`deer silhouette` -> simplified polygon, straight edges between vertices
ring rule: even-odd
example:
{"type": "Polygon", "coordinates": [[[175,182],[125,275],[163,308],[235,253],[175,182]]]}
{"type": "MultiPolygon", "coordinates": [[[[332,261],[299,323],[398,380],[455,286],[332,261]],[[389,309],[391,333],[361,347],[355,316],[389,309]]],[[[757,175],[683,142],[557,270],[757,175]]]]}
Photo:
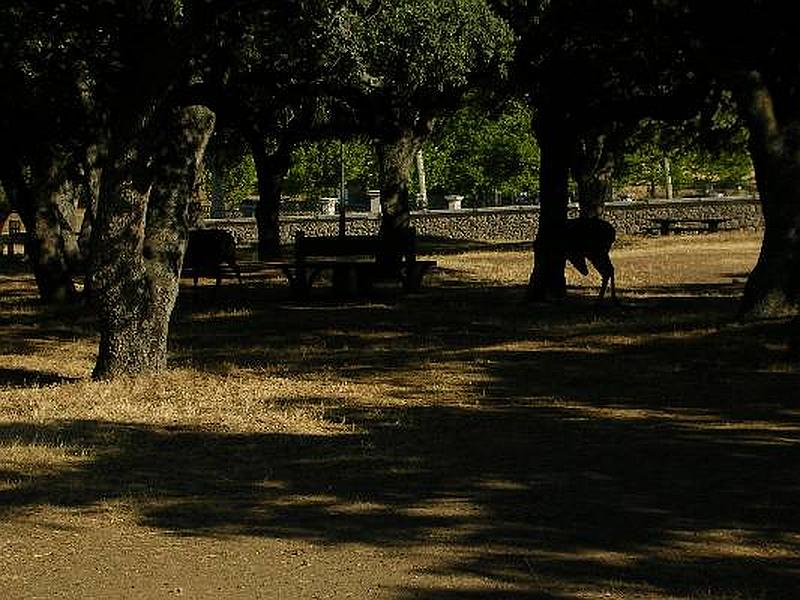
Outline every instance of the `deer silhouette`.
{"type": "Polygon", "coordinates": [[[222,229],[196,229],[189,232],[187,247],[183,263],[183,267],[186,272],[191,273],[196,287],[200,276],[214,276],[218,287],[221,283],[224,263],[235,274],[240,284],[242,281],[241,273],[236,260],[236,244],[235,239],[231,233],[222,229]]]}
{"type": "Polygon", "coordinates": [[[567,259],[582,275],[586,276],[589,272],[587,261],[592,264],[602,277],[602,283],[597,302],[603,301],[609,282],[612,301],[617,302],[614,269],[609,253],[616,236],[615,228],[608,222],[598,217],[580,217],[567,220],[564,239],[562,246],[567,259]]]}

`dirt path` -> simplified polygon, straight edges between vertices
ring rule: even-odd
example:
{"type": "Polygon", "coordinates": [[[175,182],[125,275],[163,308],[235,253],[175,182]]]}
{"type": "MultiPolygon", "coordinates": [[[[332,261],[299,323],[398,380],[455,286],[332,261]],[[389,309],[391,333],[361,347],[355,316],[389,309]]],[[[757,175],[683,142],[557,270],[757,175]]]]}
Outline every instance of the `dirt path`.
{"type": "Polygon", "coordinates": [[[220,537],[183,536],[119,521],[108,514],[75,516],[43,511],[13,525],[0,525],[0,584],[4,598],[112,598],[129,599],[178,597],[248,599],[385,598],[396,597],[396,591],[420,580],[419,570],[432,564],[433,556],[357,544],[327,546],[304,541],[273,539],[246,536],[220,537]]]}

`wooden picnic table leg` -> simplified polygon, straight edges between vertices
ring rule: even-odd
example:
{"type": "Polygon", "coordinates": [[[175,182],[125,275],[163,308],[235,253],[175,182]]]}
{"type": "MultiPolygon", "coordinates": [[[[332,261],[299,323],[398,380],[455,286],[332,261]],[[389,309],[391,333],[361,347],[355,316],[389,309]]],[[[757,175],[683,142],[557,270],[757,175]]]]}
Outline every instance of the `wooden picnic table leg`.
{"type": "Polygon", "coordinates": [[[425,270],[423,266],[418,264],[415,261],[407,263],[406,268],[405,276],[403,280],[403,286],[406,292],[415,292],[419,290],[421,286],[421,283],[425,270]]]}
{"type": "Polygon", "coordinates": [[[345,264],[335,265],[333,269],[333,287],[334,291],[337,295],[350,297],[354,296],[358,293],[359,281],[358,270],[355,265],[345,264]]]}
{"type": "Polygon", "coordinates": [[[281,269],[289,282],[291,292],[294,297],[299,298],[306,298],[310,294],[311,282],[308,269],[303,266],[286,266],[281,269]]]}

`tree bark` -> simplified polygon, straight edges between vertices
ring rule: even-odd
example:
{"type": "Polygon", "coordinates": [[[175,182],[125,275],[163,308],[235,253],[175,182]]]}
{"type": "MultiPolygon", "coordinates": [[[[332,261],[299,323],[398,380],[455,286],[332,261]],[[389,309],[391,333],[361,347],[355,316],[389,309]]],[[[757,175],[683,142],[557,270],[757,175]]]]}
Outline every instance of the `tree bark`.
{"type": "Polygon", "coordinates": [[[742,315],[754,318],[767,318],[796,313],[800,304],[800,107],[793,91],[778,97],[782,90],[776,86],[771,87],[759,73],[749,73],[737,90],[737,100],[750,132],[750,146],[763,213],[765,229],[759,258],[747,281],[740,308],[742,315]]]}
{"type": "MultiPolygon", "coordinates": [[[[89,260],[92,230],[96,217],[100,192],[101,176],[99,165],[99,150],[98,146],[92,146],[87,151],[83,166],[82,183],[84,190],[84,214],[81,223],[77,241],[79,250],[81,268],[85,273],[89,260]]],[[[89,294],[89,278],[85,278],[84,294],[89,294]]]]}
{"type": "Polygon", "coordinates": [[[533,269],[528,283],[527,296],[530,301],[548,301],[563,298],[566,293],[566,281],[565,277],[566,255],[561,243],[566,225],[568,210],[568,189],[570,166],[572,157],[571,140],[566,127],[556,127],[551,120],[547,125],[538,127],[537,132],[541,150],[540,181],[540,210],[538,230],[534,242],[533,269]]]}
{"type": "Polygon", "coordinates": [[[77,298],[73,277],[73,272],[79,261],[79,252],[77,242],[77,232],[74,225],[77,196],[75,184],[66,178],[66,158],[45,150],[30,170],[30,178],[26,180],[19,165],[6,165],[4,169],[4,185],[13,191],[10,195],[27,232],[26,253],[30,261],[41,301],[51,304],[65,303],[77,298]]]}
{"type": "Polygon", "coordinates": [[[99,315],[100,345],[93,377],[101,379],[159,371],[166,367],[169,319],[177,297],[179,278],[189,227],[189,203],[198,178],[203,154],[214,123],[214,114],[204,107],[194,106],[172,111],[149,141],[158,154],[150,156],[141,140],[124,137],[111,140],[109,156],[103,172],[100,200],[92,235],[91,287],[99,315]]]}
{"type": "Polygon", "coordinates": [[[410,227],[409,183],[417,152],[421,146],[421,141],[412,131],[403,131],[398,134],[377,144],[377,153],[380,172],[381,202],[382,217],[381,224],[381,236],[390,237],[410,227]]]}
{"type": "Polygon", "coordinates": [[[613,178],[614,156],[607,142],[607,136],[603,134],[584,137],[578,144],[572,171],[577,185],[578,199],[581,217],[602,217],[606,203],[613,199],[613,178]]]}
{"type": "Polygon", "coordinates": [[[291,158],[292,146],[287,143],[280,143],[274,153],[268,153],[265,144],[261,138],[250,139],[250,145],[254,160],[258,180],[259,200],[255,210],[255,214],[258,234],[258,256],[260,260],[281,256],[280,219],[279,215],[283,183],[291,165],[291,158]]]}

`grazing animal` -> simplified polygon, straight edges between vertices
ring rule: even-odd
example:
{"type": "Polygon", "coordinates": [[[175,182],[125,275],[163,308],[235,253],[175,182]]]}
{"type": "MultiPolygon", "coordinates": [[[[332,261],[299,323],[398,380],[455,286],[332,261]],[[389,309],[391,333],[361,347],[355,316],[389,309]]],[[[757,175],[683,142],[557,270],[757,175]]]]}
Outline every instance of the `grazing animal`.
{"type": "Polygon", "coordinates": [[[184,271],[190,273],[196,287],[199,277],[204,276],[215,277],[217,287],[221,284],[223,265],[234,272],[239,282],[242,283],[241,273],[236,260],[236,245],[235,240],[231,233],[222,229],[199,229],[190,231],[183,265],[184,271]]]}
{"type": "Polygon", "coordinates": [[[584,276],[588,275],[587,259],[602,276],[602,284],[598,298],[598,302],[603,299],[609,282],[612,301],[617,302],[615,287],[614,267],[610,259],[609,253],[616,236],[614,227],[605,220],[595,217],[583,217],[567,220],[563,245],[567,260],[584,276]]]}

